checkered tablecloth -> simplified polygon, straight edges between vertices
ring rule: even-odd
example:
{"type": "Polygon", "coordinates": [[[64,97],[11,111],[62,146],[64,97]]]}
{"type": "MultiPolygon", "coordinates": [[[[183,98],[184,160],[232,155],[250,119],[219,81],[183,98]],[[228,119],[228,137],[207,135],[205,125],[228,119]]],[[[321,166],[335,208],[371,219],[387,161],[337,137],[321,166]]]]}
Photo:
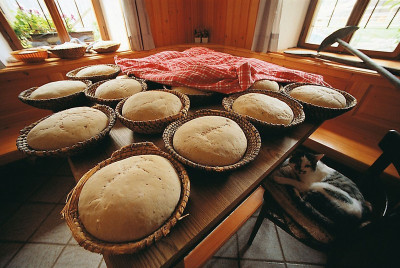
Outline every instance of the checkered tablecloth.
{"type": "Polygon", "coordinates": [[[253,58],[247,58],[234,56],[202,47],[193,47],[182,52],[174,51],[165,51],[146,57],[133,59],[115,57],[115,63],[119,65],[123,73],[166,85],[175,86],[185,86],[228,94],[243,91],[250,87],[256,81],[262,79],[267,79],[279,82],[303,82],[327,85],[323,80],[322,76],[301,71],[290,69],[253,58]]]}

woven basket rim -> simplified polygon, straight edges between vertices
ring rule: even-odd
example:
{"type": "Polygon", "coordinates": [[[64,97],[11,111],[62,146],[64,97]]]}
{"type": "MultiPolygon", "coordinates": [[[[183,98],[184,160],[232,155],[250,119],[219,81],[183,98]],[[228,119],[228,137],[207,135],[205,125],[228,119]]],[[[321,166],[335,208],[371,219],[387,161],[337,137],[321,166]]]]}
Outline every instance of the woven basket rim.
{"type": "MultiPolygon", "coordinates": [[[[30,98],[31,94],[39,87],[34,87],[27,89],[23,91],[18,95],[18,99],[22,102],[37,108],[45,109],[56,110],[61,107],[66,107],[73,102],[82,95],[84,95],[85,90],[93,84],[90,80],[79,80],[86,84],[86,88],[81,91],[77,92],[64,96],[55,98],[41,99],[34,99],[30,98]]],[[[75,81],[77,80],[67,79],[65,80],[58,80],[61,81],[75,81]]],[[[58,82],[57,80],[53,82],[58,82]]]]}
{"type": "Polygon", "coordinates": [[[297,101],[304,105],[306,105],[324,110],[337,111],[344,111],[348,110],[352,108],[357,104],[357,100],[350,94],[348,92],[331,87],[318,84],[309,83],[305,83],[295,82],[297,83],[292,83],[285,86],[283,90],[285,94],[286,94],[295,99],[297,101]],[[334,108],[326,107],[314,104],[300,100],[291,96],[290,96],[290,92],[295,88],[304,85],[312,85],[324,87],[332,89],[342,94],[346,99],[346,107],[338,108],[334,108]]]}
{"type": "MultiPolygon", "coordinates": [[[[95,96],[95,93],[98,87],[102,84],[106,82],[115,80],[115,78],[111,79],[108,79],[99,81],[86,88],[84,91],[85,96],[92,101],[101,104],[111,105],[115,106],[119,102],[125,98],[106,99],[100,98],[95,96]]],[[[147,90],[147,85],[143,80],[139,80],[134,78],[122,78],[125,79],[133,79],[139,82],[142,88],[143,89],[139,92],[142,92],[147,90]]]]}
{"type": "Polygon", "coordinates": [[[61,213],[63,217],[66,221],[79,245],[90,251],[97,253],[120,254],[131,254],[149,246],[167,235],[175,224],[180,220],[189,198],[190,192],[190,181],[187,173],[183,165],[169,154],[162,151],[151,142],[141,142],[128,145],[113,153],[111,157],[101,162],[84,174],[77,184],[72,190],[64,207],[61,213]],[[178,203],[170,217],[157,229],[151,234],[139,240],[127,242],[121,242],[117,243],[103,241],[96,238],[87,231],[79,218],[78,204],[80,192],[85,184],[96,171],[112,163],[137,155],[148,155],[153,154],[161,156],[169,160],[176,171],[180,180],[181,186],[181,194],[178,203]]]}
{"type": "MultiPolygon", "coordinates": [[[[180,87],[180,86],[170,86],[171,88],[169,89],[165,86],[167,85],[163,85],[164,89],[167,89],[171,91],[175,91],[186,95],[190,97],[210,97],[218,94],[217,92],[207,91],[204,92],[207,94],[190,94],[177,91],[172,89],[172,88],[173,87],[180,87]]],[[[183,87],[189,87],[187,86],[181,86],[183,87]]],[[[193,88],[195,89],[197,89],[198,88],[193,88]]],[[[192,88],[194,87],[190,87],[192,88]]],[[[198,90],[200,90],[199,88],[198,90]]]]}
{"type": "Polygon", "coordinates": [[[263,127],[269,128],[273,128],[288,129],[298,125],[304,122],[305,118],[305,114],[302,105],[296,100],[292,97],[281,92],[277,92],[268,90],[260,89],[248,89],[248,90],[241,92],[233,94],[223,99],[222,104],[225,110],[238,114],[244,117],[251,122],[252,122],[263,127]],[[240,96],[244,95],[249,93],[255,93],[264,94],[278,99],[284,102],[292,109],[294,116],[292,120],[289,125],[270,123],[266,122],[247,115],[243,115],[238,113],[231,108],[235,100],[240,96]]]}
{"type": "Polygon", "coordinates": [[[105,113],[108,119],[108,125],[101,132],[94,136],[84,141],[78,142],[74,145],[57,149],[51,150],[37,150],[29,147],[27,140],[27,136],[30,131],[38,124],[49,117],[53,115],[48,115],[29,125],[20,130],[20,134],[16,141],[17,149],[28,155],[32,155],[41,157],[48,156],[61,157],[73,155],[78,153],[90,146],[94,144],[102,139],[110,132],[116,121],[116,115],[113,109],[108,106],[104,105],[95,105],[90,108],[97,109],[105,113]]]}
{"type": "Polygon", "coordinates": [[[82,57],[86,52],[87,46],[78,46],[80,47],[62,48],[49,48],[48,51],[54,54],[58,57],[66,59],[74,59],[82,57]]]}
{"type": "Polygon", "coordinates": [[[115,64],[95,64],[93,65],[89,65],[80,67],[70,71],[65,75],[70,79],[77,80],[86,80],[97,81],[95,82],[102,80],[109,79],[117,77],[120,72],[121,72],[121,68],[117,65],[115,64]],[[97,66],[101,66],[99,65],[104,65],[112,67],[115,71],[113,73],[106,75],[100,75],[88,76],[76,77],[76,74],[81,70],[88,67],[97,66]]]}
{"type": "Polygon", "coordinates": [[[197,111],[191,115],[187,116],[176,121],[167,126],[163,133],[163,140],[167,151],[182,163],[195,168],[211,172],[222,172],[234,170],[254,160],[258,154],[261,148],[261,138],[257,129],[248,121],[243,117],[237,114],[228,111],[205,109],[197,111]],[[182,156],[174,149],[172,140],[175,133],[178,128],[185,123],[193,119],[211,115],[222,116],[233,120],[241,127],[247,139],[247,148],[245,153],[241,160],[233,164],[222,166],[209,166],[196,163],[182,156]],[[248,132],[247,128],[252,129],[248,132]],[[244,125],[248,128],[243,127],[244,125]]]}
{"type": "MultiPolygon", "coordinates": [[[[150,127],[157,124],[164,123],[168,124],[178,119],[186,116],[190,107],[190,102],[188,96],[184,94],[177,92],[165,89],[157,89],[155,90],[151,90],[152,92],[156,91],[160,91],[170,93],[176,95],[180,100],[182,104],[182,108],[178,114],[158,119],[153,120],[141,121],[134,121],[127,118],[122,115],[122,108],[124,104],[128,98],[125,98],[118,103],[115,110],[116,114],[118,118],[121,122],[123,124],[127,127],[134,131],[136,126],[140,127],[142,125],[146,125],[150,127]]],[[[136,132],[141,132],[136,129],[136,132]]],[[[156,131],[161,133],[162,131],[156,131]]]]}

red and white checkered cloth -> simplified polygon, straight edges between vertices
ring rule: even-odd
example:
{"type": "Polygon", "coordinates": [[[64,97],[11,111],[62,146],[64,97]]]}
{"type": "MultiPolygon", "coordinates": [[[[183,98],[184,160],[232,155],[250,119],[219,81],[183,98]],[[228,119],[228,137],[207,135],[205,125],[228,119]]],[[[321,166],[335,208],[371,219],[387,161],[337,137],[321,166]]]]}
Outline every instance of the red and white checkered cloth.
{"type": "Polygon", "coordinates": [[[279,82],[303,82],[327,85],[323,80],[323,76],[290,69],[266,62],[253,58],[247,58],[234,56],[202,47],[193,47],[182,52],[174,51],[166,51],[142,58],[132,59],[115,57],[115,62],[120,66],[123,73],[162,84],[173,86],[185,86],[228,94],[245,90],[251,86],[255,81],[262,79],[267,79],[279,82]]]}

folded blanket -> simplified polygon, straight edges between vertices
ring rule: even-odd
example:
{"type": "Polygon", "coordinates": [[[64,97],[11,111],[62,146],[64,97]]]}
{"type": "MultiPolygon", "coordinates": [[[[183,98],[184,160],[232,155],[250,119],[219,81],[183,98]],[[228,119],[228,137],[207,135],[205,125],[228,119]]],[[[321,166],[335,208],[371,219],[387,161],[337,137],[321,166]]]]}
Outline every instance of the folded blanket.
{"type": "Polygon", "coordinates": [[[262,79],[267,79],[285,83],[294,82],[303,82],[327,85],[323,80],[322,76],[283,67],[253,58],[248,58],[233,56],[225,53],[217,52],[207,48],[201,47],[193,47],[182,52],[174,51],[166,51],[142,58],[132,59],[115,57],[115,63],[120,66],[123,73],[162,84],[173,86],[185,86],[228,94],[243,91],[250,87],[256,81],[262,79]]]}

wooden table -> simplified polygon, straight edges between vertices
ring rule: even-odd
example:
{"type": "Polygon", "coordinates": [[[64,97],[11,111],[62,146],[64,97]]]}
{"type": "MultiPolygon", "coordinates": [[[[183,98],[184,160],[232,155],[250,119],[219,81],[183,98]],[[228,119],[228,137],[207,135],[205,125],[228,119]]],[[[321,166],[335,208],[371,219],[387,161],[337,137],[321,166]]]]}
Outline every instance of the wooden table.
{"type": "MultiPolygon", "coordinates": [[[[177,264],[223,220],[259,186],[264,177],[274,169],[295,149],[300,145],[318,128],[319,124],[306,122],[280,135],[261,134],[262,146],[259,154],[254,161],[243,167],[229,173],[215,174],[206,173],[187,167],[188,174],[191,182],[191,193],[184,214],[190,214],[178,222],[169,235],[146,249],[134,254],[118,255],[104,255],[108,267],[168,267],[177,264]]],[[[101,161],[109,157],[113,151],[134,142],[150,141],[160,148],[165,151],[161,135],[143,135],[135,134],[118,122],[111,131],[110,136],[98,147],[86,153],[71,157],[69,160],[74,177],[78,181],[82,175],[101,161]]]]}

